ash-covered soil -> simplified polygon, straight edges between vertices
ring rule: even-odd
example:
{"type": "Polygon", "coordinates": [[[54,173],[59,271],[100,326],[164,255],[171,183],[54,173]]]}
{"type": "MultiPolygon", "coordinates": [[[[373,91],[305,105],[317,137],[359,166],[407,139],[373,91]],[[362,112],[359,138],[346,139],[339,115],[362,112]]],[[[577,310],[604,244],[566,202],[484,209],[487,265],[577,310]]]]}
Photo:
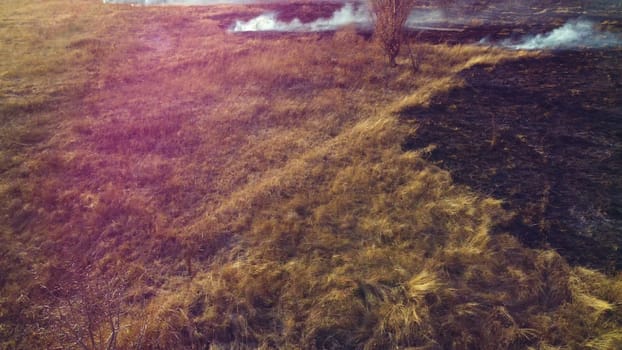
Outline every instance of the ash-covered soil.
{"type": "Polygon", "coordinates": [[[622,144],[622,50],[601,50],[597,51],[572,51],[545,53],[541,57],[506,63],[493,67],[475,67],[461,74],[466,83],[464,87],[435,98],[429,108],[414,109],[402,114],[403,122],[412,123],[416,130],[403,144],[404,150],[419,149],[432,144],[436,146],[429,154],[429,159],[452,173],[456,181],[505,201],[508,209],[516,213],[515,219],[499,230],[513,233],[529,245],[539,247],[552,246],[571,261],[610,271],[622,268],[622,144]]]}

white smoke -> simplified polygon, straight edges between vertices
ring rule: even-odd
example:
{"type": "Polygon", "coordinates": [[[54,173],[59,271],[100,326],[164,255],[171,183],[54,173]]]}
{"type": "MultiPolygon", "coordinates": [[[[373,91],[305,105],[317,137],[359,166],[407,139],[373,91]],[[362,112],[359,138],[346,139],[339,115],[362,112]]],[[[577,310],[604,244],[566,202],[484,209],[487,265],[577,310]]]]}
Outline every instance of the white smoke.
{"type": "Polygon", "coordinates": [[[414,10],[410,13],[405,25],[410,28],[416,28],[424,26],[432,27],[438,25],[445,24],[449,22],[443,10],[437,9],[432,9],[426,10],[422,9],[420,10],[414,10]]]}
{"type": "Polygon", "coordinates": [[[304,23],[297,18],[289,22],[285,22],[278,20],[277,13],[271,12],[262,14],[248,21],[243,21],[237,20],[232,27],[230,31],[237,32],[270,31],[287,32],[311,32],[333,30],[349,25],[366,26],[370,24],[370,19],[368,10],[362,6],[355,8],[352,4],[348,3],[338,10],[334,12],[330,18],[320,18],[308,23],[304,23]]]}
{"type": "Polygon", "coordinates": [[[526,50],[549,49],[597,48],[611,47],[621,45],[622,41],[618,35],[608,32],[604,32],[597,29],[594,23],[588,20],[578,19],[569,21],[561,27],[545,34],[539,34],[535,36],[528,36],[523,38],[518,42],[513,42],[509,40],[502,41],[502,45],[509,48],[526,50]]]}
{"type": "MultiPolygon", "coordinates": [[[[334,12],[330,18],[321,18],[309,23],[303,23],[297,18],[289,22],[285,22],[278,20],[278,15],[274,12],[265,13],[248,21],[236,21],[230,31],[237,32],[268,31],[289,32],[308,32],[334,30],[349,25],[355,25],[359,27],[370,27],[372,23],[371,16],[369,9],[360,3],[357,7],[350,3],[346,3],[342,8],[334,12]]],[[[409,16],[405,26],[412,28],[433,27],[448,22],[447,18],[442,10],[415,10],[409,16]]]]}

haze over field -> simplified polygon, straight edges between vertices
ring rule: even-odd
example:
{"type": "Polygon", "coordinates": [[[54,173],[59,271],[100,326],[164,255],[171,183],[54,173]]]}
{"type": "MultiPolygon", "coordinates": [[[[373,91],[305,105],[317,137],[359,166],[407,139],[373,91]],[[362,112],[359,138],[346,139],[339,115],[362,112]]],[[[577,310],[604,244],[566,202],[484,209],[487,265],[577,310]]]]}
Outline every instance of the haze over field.
{"type": "Polygon", "coordinates": [[[363,6],[355,6],[350,3],[346,3],[342,8],[335,11],[330,18],[320,18],[308,23],[303,23],[300,19],[296,18],[289,22],[284,22],[278,19],[276,12],[265,13],[247,21],[236,20],[231,28],[231,32],[275,31],[279,32],[310,32],[331,30],[335,30],[350,25],[355,25],[364,28],[369,28],[371,24],[370,14],[367,8],[363,6]]]}
{"type": "MultiPolygon", "coordinates": [[[[297,18],[287,21],[279,19],[279,13],[275,11],[267,12],[248,20],[234,20],[229,29],[233,32],[304,32],[333,31],[350,25],[354,25],[361,29],[371,30],[372,22],[371,15],[365,2],[346,2],[343,6],[335,11],[330,17],[318,18],[310,22],[304,22],[297,18]]],[[[479,43],[488,44],[497,44],[508,48],[529,50],[550,49],[596,48],[620,46],[622,38],[619,34],[598,30],[595,22],[586,18],[576,18],[570,20],[561,27],[547,33],[540,33],[526,34],[522,38],[506,39],[499,43],[493,43],[484,38],[479,43]]],[[[414,30],[433,30],[437,28],[455,27],[462,28],[472,22],[482,21],[475,12],[466,16],[447,15],[445,10],[440,8],[413,9],[405,25],[414,30]]],[[[139,4],[146,5],[206,5],[218,3],[227,3],[226,1],[210,0],[147,0],[139,4]]],[[[136,3],[135,1],[115,0],[105,1],[105,3],[136,3]]],[[[269,3],[272,1],[248,1],[240,0],[244,3],[269,3]]],[[[545,15],[547,11],[534,11],[534,15],[545,15]]],[[[506,5],[502,7],[506,10],[513,5],[506,5]]]]}
{"type": "MultiPolygon", "coordinates": [[[[598,30],[595,22],[587,19],[571,19],[561,27],[548,33],[530,34],[515,40],[507,39],[497,44],[508,48],[528,50],[549,49],[572,49],[613,47],[622,45],[622,35],[598,30]]],[[[351,3],[347,3],[329,18],[321,18],[305,23],[296,18],[288,22],[278,20],[278,13],[274,12],[265,13],[247,21],[236,20],[229,30],[233,32],[310,32],[334,30],[350,25],[355,25],[360,28],[370,29],[372,24],[369,10],[364,6],[355,7],[351,3]]],[[[459,23],[451,20],[441,9],[418,9],[411,12],[405,25],[414,30],[432,30],[436,27],[440,27],[459,23]]],[[[490,44],[487,40],[482,39],[481,43],[490,44]]],[[[459,24],[464,25],[464,21],[459,24]]]]}
{"type": "Polygon", "coordinates": [[[522,38],[515,42],[511,40],[506,40],[501,43],[504,46],[515,49],[533,50],[540,49],[577,49],[614,47],[622,45],[622,35],[616,34],[596,29],[596,23],[586,19],[572,19],[561,27],[545,34],[529,35],[522,38]]]}

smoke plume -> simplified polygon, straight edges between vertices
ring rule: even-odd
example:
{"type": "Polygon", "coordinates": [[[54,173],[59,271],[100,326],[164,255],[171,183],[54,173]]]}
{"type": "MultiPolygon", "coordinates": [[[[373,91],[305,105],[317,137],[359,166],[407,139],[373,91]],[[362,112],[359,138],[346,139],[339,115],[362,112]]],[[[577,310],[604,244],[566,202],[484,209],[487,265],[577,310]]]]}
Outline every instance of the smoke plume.
{"type": "Polygon", "coordinates": [[[569,21],[561,27],[554,30],[548,33],[524,37],[517,42],[506,40],[502,42],[502,46],[515,49],[529,50],[546,49],[563,49],[586,48],[601,48],[617,46],[621,44],[622,40],[618,35],[608,32],[601,31],[597,29],[595,23],[588,20],[578,19],[569,21]]]}
{"type": "Polygon", "coordinates": [[[352,4],[348,3],[338,10],[334,12],[330,18],[320,18],[312,22],[304,23],[297,18],[289,22],[285,22],[278,20],[277,13],[273,12],[265,13],[248,21],[236,21],[230,31],[237,32],[263,31],[298,32],[309,32],[333,30],[348,25],[366,26],[370,23],[370,19],[368,10],[362,6],[355,8],[352,4]]]}
{"type": "MultiPolygon", "coordinates": [[[[236,21],[230,30],[233,32],[271,31],[286,32],[309,32],[335,30],[348,25],[355,25],[361,28],[368,28],[372,25],[370,10],[362,4],[355,6],[351,3],[346,3],[342,8],[334,12],[330,18],[321,18],[309,23],[304,23],[297,19],[287,22],[279,21],[277,12],[270,12],[262,14],[248,21],[236,21]]],[[[439,10],[415,10],[410,14],[406,24],[407,27],[415,28],[426,27],[433,27],[440,24],[446,23],[447,19],[443,11],[439,10]]]]}
{"type": "Polygon", "coordinates": [[[416,9],[411,12],[405,24],[408,28],[416,28],[424,26],[431,27],[438,25],[445,24],[449,22],[448,18],[446,16],[444,11],[440,9],[416,9]]]}

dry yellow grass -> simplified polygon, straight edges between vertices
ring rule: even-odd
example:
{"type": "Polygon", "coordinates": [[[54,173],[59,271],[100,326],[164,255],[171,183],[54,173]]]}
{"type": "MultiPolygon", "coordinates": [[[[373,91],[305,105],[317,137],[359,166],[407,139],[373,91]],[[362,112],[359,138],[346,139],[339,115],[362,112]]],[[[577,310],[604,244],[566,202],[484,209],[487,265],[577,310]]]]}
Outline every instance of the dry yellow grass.
{"type": "Polygon", "coordinates": [[[2,269],[0,311],[0,339],[3,348],[73,348],[92,333],[103,335],[90,343],[103,348],[112,332],[120,348],[286,348],[359,348],[422,347],[499,349],[504,348],[611,348],[620,343],[620,277],[608,277],[584,268],[570,268],[556,252],[528,250],[507,234],[490,235],[491,227],[509,217],[499,201],[453,183],[450,174],[426,162],[421,152],[402,152],[401,141],[415,126],[399,121],[399,111],[426,104],[431,97],[460,85],[455,74],[475,64],[491,64],[523,55],[479,47],[415,45],[421,60],[420,72],[413,77],[407,62],[398,60],[397,69],[387,69],[380,49],[348,28],[333,35],[312,34],[273,36],[229,34],[220,27],[219,16],[255,14],[258,9],[226,6],[193,8],[108,6],[84,0],[59,0],[26,4],[8,0],[1,5],[2,75],[2,176],[0,180],[2,269]],[[103,296],[90,308],[70,309],[85,299],[85,293],[103,296]],[[58,321],[58,312],[71,312],[77,327],[70,330],[58,321]],[[109,319],[82,317],[102,308],[120,311],[109,319]]]}

